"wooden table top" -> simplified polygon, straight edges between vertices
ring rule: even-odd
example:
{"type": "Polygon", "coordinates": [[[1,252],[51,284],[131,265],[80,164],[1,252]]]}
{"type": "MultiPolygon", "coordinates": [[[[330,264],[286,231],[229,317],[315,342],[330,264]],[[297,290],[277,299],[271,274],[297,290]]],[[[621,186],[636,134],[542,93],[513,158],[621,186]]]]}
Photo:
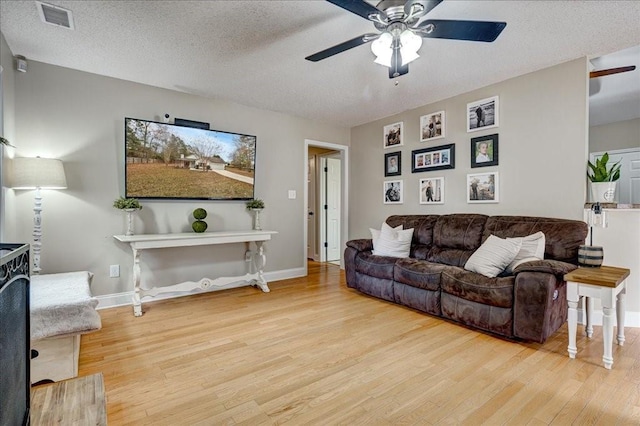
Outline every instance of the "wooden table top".
{"type": "Polygon", "coordinates": [[[564,280],[586,284],[615,288],[630,275],[630,270],[626,268],[613,267],[609,266],[602,266],[593,268],[585,267],[581,267],[565,275],[564,276],[564,280]]]}
{"type": "Polygon", "coordinates": [[[102,373],[98,373],[54,383],[49,385],[43,385],[32,388],[31,395],[31,425],[50,425],[54,424],[73,425],[107,425],[105,392],[102,373]]]}

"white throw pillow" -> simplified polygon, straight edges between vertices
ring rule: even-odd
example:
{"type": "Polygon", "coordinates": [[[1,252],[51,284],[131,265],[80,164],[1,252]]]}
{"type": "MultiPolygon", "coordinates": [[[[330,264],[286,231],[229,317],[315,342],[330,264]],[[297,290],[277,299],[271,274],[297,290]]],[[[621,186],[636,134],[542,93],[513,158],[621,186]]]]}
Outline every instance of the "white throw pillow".
{"type": "Polygon", "coordinates": [[[373,254],[381,256],[399,257],[407,257],[409,256],[413,232],[413,228],[406,230],[402,230],[402,226],[392,228],[384,222],[383,224],[378,237],[374,244],[373,254]]]}
{"type": "Polygon", "coordinates": [[[473,253],[464,266],[465,269],[492,278],[498,275],[511,263],[518,253],[522,245],[522,241],[518,239],[502,239],[491,234],[484,243],[473,253]]]}
{"type": "MultiPolygon", "coordinates": [[[[373,229],[374,228],[369,228],[370,231],[372,236],[373,250],[372,254],[375,254],[376,245],[381,232],[381,230],[373,229]]],[[[385,222],[384,221],[380,229],[389,228],[391,227],[385,222]]],[[[394,228],[390,228],[398,231],[403,229],[403,225],[401,224],[394,228]]]]}
{"type": "Polygon", "coordinates": [[[505,271],[511,274],[517,266],[528,261],[543,260],[544,256],[546,239],[543,232],[540,231],[525,237],[517,238],[506,238],[509,240],[521,240],[522,242],[521,249],[514,259],[507,267],[505,271]]]}

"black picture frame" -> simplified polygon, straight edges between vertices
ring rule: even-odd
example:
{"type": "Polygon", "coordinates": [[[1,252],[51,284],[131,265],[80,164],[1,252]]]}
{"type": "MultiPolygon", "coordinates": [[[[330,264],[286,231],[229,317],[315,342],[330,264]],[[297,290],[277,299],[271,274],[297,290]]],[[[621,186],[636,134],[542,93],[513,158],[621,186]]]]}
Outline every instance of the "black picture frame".
{"type": "Polygon", "coordinates": [[[455,169],[455,144],[448,144],[434,147],[426,148],[412,151],[412,165],[411,169],[412,173],[415,173],[448,169],[455,169]]]}
{"type": "Polygon", "coordinates": [[[396,152],[388,153],[384,155],[384,173],[385,177],[394,176],[401,176],[401,151],[396,152]],[[395,168],[392,162],[393,158],[395,161],[395,168]]]}
{"type": "Polygon", "coordinates": [[[497,134],[488,135],[479,137],[471,138],[470,145],[470,150],[471,168],[475,168],[491,166],[497,166],[499,163],[499,135],[497,134]],[[482,146],[483,144],[486,148],[485,152],[481,152],[482,146]]]}

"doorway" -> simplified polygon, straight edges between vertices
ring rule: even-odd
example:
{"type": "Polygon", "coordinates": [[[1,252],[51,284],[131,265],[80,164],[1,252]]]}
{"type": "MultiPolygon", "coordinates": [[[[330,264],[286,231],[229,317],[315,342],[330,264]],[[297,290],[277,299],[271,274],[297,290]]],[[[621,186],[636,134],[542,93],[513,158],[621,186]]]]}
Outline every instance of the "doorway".
{"type": "Polygon", "coordinates": [[[304,232],[305,248],[305,266],[308,259],[323,262],[330,262],[342,265],[342,255],[348,232],[347,215],[348,209],[348,147],[336,144],[309,140],[305,140],[305,177],[306,181],[304,199],[305,228],[304,232]]]}

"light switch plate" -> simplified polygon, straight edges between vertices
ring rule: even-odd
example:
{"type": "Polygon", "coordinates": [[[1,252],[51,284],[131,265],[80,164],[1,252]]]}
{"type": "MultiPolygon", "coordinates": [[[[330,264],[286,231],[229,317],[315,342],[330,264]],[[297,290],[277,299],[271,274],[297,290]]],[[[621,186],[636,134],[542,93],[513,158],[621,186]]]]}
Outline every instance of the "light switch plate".
{"type": "Polygon", "coordinates": [[[297,195],[295,190],[288,190],[288,198],[291,199],[296,199],[296,197],[297,195]]]}
{"type": "Polygon", "coordinates": [[[120,266],[118,265],[110,265],[109,272],[111,278],[116,278],[120,276],[120,266]]]}

